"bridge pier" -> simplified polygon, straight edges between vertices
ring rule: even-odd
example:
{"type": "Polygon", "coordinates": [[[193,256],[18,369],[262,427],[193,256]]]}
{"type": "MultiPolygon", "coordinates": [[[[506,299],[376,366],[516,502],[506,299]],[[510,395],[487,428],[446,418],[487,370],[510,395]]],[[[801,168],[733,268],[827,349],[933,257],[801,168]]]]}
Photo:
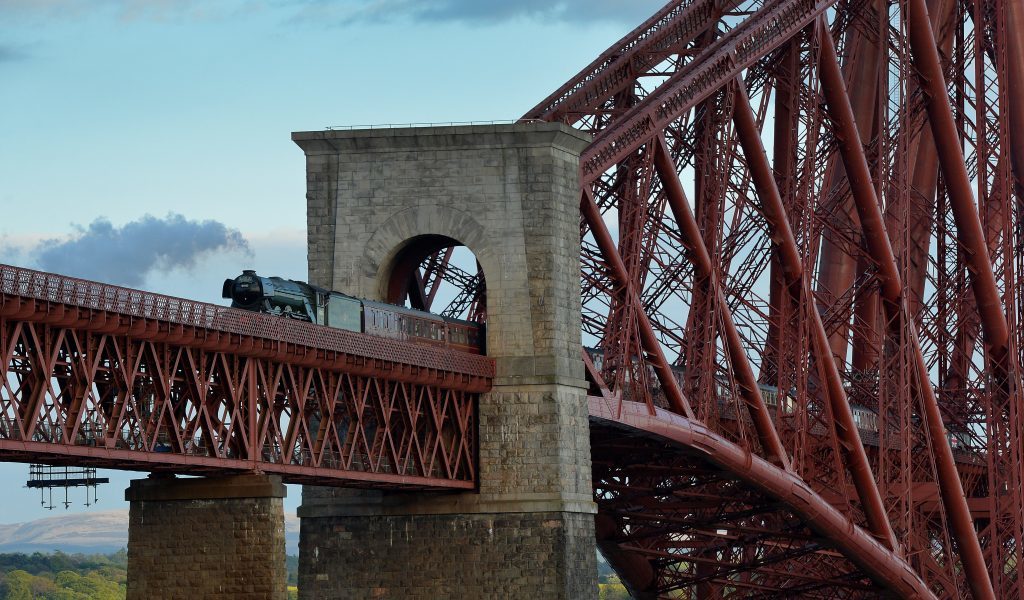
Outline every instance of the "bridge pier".
{"type": "Polygon", "coordinates": [[[124,496],[130,503],[127,600],[212,598],[221,599],[237,598],[279,600],[286,598],[286,579],[283,501],[286,491],[279,476],[242,475],[226,477],[196,478],[155,477],[132,481],[124,496]]]}
{"type": "Polygon", "coordinates": [[[492,390],[479,399],[478,492],[418,494],[305,487],[299,513],[301,521],[299,589],[302,598],[583,598],[596,596],[595,538],[586,387],[580,351],[581,343],[578,157],[590,137],[561,124],[534,124],[295,133],[293,138],[307,156],[310,280],[316,284],[363,297],[396,301],[395,291],[405,291],[409,271],[431,252],[459,242],[473,251],[487,280],[487,354],[495,360],[496,374],[492,390]]]}

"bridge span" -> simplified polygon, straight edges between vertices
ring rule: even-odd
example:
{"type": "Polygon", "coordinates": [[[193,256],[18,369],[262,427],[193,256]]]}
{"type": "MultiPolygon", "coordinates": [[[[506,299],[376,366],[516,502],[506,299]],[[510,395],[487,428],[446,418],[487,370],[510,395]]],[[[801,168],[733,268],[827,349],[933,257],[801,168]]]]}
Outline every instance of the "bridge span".
{"type": "Polygon", "coordinates": [[[313,325],[304,322],[8,266],[0,264],[0,356],[6,368],[0,398],[0,459],[197,475],[222,475],[257,472],[280,475],[285,482],[421,489],[473,489],[475,485],[475,397],[490,388],[495,367],[487,357],[313,325]]]}
{"type": "MultiPolygon", "coordinates": [[[[299,587],[305,598],[590,598],[595,590],[595,541],[637,598],[925,598],[1024,599],[1024,300],[1024,93],[1024,2],[1013,0],[875,2],[871,0],[672,0],[511,125],[327,130],[292,134],[306,158],[309,278],[312,284],[373,300],[431,309],[439,281],[457,286],[456,308],[487,321],[487,358],[458,356],[192,303],[14,269],[3,270],[0,339],[6,373],[0,393],[0,454],[12,458],[213,474],[259,471],[257,479],[209,478],[209,485],[155,479],[133,485],[129,596],[170,595],[188,571],[172,560],[209,547],[198,573],[211,564],[244,589],[258,572],[276,573],[249,596],[283,597],[276,550],[256,550],[254,539],[276,540],[282,478],[341,487],[303,487],[299,587]],[[450,264],[458,245],[473,251],[475,274],[450,264]],[[600,365],[580,350],[584,344],[601,350],[600,365]]],[[[223,589],[188,580],[210,597],[230,597],[223,589]]]]}
{"type": "MultiPolygon", "coordinates": [[[[256,473],[275,474],[284,482],[406,491],[468,490],[477,488],[477,395],[491,390],[494,362],[485,357],[323,327],[293,320],[0,264],[0,331],[7,368],[0,403],[0,456],[3,460],[218,477],[256,473]]],[[[828,587],[861,591],[903,590],[904,595],[922,594],[921,580],[865,531],[848,529],[849,522],[802,481],[683,416],[612,397],[588,397],[599,546],[638,592],[668,591],[647,562],[672,556],[643,530],[685,537],[693,545],[711,530],[742,532],[742,553],[717,552],[704,558],[706,584],[730,582],[727,572],[747,570],[750,581],[733,584],[762,591],[818,588],[821,580],[794,572],[819,566],[822,549],[830,548],[828,587]],[[633,535],[619,536],[622,518],[630,522],[633,535]]]]}

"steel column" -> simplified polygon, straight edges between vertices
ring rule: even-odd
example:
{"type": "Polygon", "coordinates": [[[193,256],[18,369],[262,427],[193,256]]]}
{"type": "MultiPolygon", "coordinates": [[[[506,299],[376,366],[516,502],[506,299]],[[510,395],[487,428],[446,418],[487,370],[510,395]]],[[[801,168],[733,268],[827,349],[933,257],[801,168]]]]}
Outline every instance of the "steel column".
{"type": "MultiPolygon", "coordinates": [[[[892,529],[844,389],[842,379],[837,366],[818,310],[810,310],[812,343],[815,361],[822,367],[832,412],[835,419],[834,428],[845,449],[851,475],[864,509],[869,527],[889,548],[898,549],[899,545],[892,529]]],[[[782,258],[783,269],[788,285],[809,290],[809,284],[804,277],[802,261],[774,178],[770,169],[753,112],[742,79],[737,79],[733,117],[742,146],[770,229],[769,233],[782,258]]]]}
{"type": "Polygon", "coordinates": [[[980,219],[975,205],[971,182],[966,169],[955,122],[948,100],[945,82],[925,0],[908,0],[909,39],[915,66],[918,71],[931,127],[943,176],[956,222],[958,237],[968,252],[966,258],[971,268],[971,283],[981,318],[986,343],[998,354],[1005,354],[1009,335],[1006,319],[992,268],[992,264],[980,219]]]}
{"type": "Polygon", "coordinates": [[[655,148],[655,168],[662,182],[671,210],[684,239],[689,242],[691,260],[701,276],[709,278],[715,295],[714,300],[723,321],[731,365],[737,376],[741,394],[751,415],[760,441],[766,453],[768,460],[787,469],[791,469],[789,459],[760,392],[757,380],[750,365],[745,349],[720,286],[716,281],[717,276],[698,225],[690,208],[666,143],[662,136],[658,136],[655,148]]]}
{"type": "MultiPolygon", "coordinates": [[[[882,296],[889,311],[907,311],[902,285],[876,193],[860,139],[830,32],[822,19],[818,29],[821,42],[820,69],[827,105],[836,128],[836,136],[860,217],[869,253],[877,264],[882,296]]],[[[976,598],[994,598],[994,593],[952,452],[947,441],[943,420],[912,323],[910,323],[910,338],[920,380],[918,390],[938,469],[940,490],[960,552],[968,582],[976,598]]],[[[923,6],[923,0],[910,0],[911,4],[919,3],[923,6]]],[[[990,278],[992,267],[986,263],[990,278]]],[[[941,157],[943,143],[939,141],[941,157]]],[[[927,25],[927,12],[923,16],[927,25]]]]}
{"type": "Polygon", "coordinates": [[[673,410],[689,418],[693,418],[694,414],[688,401],[682,393],[672,373],[667,359],[640,301],[639,296],[631,283],[631,280],[589,188],[584,185],[581,197],[581,212],[605,258],[626,304],[630,305],[637,314],[637,322],[645,352],[651,357],[652,365],[673,410]]]}

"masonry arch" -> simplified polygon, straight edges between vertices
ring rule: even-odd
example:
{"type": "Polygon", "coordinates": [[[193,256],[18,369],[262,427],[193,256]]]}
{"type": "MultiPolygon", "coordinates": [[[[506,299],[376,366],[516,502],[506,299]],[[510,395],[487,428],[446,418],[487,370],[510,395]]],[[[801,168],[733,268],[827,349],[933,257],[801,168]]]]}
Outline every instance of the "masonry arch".
{"type": "Polygon", "coordinates": [[[386,301],[393,304],[404,305],[419,310],[425,310],[449,317],[478,322],[486,322],[486,280],[483,269],[471,249],[455,239],[446,236],[427,234],[410,239],[395,255],[389,268],[390,275],[386,280],[386,301]]]}
{"type": "Polygon", "coordinates": [[[410,307],[444,314],[448,316],[483,322],[486,318],[487,280],[483,274],[498,267],[485,267],[495,253],[481,224],[469,214],[449,206],[439,205],[422,205],[400,212],[381,224],[368,243],[364,260],[368,269],[373,271],[373,288],[379,298],[394,304],[406,304],[410,307]]]}

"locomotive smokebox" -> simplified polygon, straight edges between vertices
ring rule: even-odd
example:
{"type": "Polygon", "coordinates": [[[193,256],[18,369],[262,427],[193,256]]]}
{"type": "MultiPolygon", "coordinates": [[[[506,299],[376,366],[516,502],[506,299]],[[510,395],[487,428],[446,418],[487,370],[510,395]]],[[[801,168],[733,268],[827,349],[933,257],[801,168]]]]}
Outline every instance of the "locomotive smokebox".
{"type": "Polygon", "coordinates": [[[263,278],[256,275],[255,270],[244,270],[243,274],[233,279],[225,280],[222,292],[222,297],[232,299],[232,307],[250,310],[258,310],[265,294],[274,294],[274,288],[268,280],[265,285],[263,278]]]}

